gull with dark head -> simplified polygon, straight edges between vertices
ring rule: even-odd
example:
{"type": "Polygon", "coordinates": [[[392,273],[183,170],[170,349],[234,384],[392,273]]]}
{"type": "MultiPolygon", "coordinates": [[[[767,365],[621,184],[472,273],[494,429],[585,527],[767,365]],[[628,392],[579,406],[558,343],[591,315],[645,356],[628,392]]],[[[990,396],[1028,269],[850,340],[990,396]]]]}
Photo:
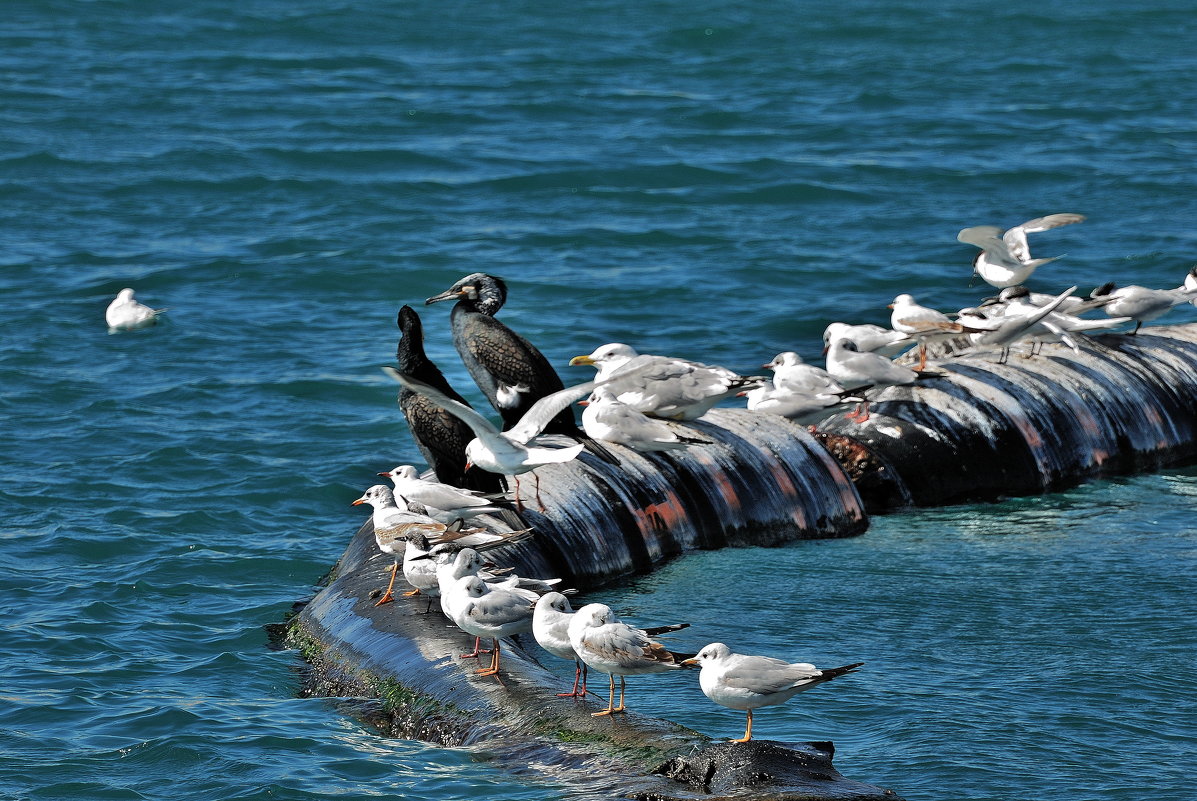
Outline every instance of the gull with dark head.
{"type": "Polygon", "coordinates": [[[920,378],[920,372],[898,365],[878,353],[860,352],[854,342],[846,339],[833,340],[827,356],[827,369],[832,378],[844,386],[861,388],[854,391],[864,399],[856,411],[848,415],[848,419],[862,423],[870,419],[868,410],[870,401],[867,393],[877,393],[889,387],[913,383],[920,378]]]}
{"type": "Polygon", "coordinates": [[[872,324],[851,325],[840,322],[833,322],[826,327],[823,335],[824,353],[829,350],[832,342],[836,339],[845,339],[854,343],[859,352],[873,352],[891,358],[915,345],[916,341],[908,334],[872,324]]]}
{"type": "Polygon", "coordinates": [[[479,675],[486,676],[496,675],[499,671],[501,660],[500,639],[532,630],[533,610],[527,599],[513,592],[488,586],[480,577],[471,575],[461,578],[450,588],[452,621],[465,632],[479,638],[488,637],[493,640],[491,666],[476,671],[479,675]]]}
{"type": "Polygon", "coordinates": [[[763,706],[783,703],[800,692],[853,671],[864,663],[858,663],[830,669],[819,669],[811,663],[790,663],[772,657],[736,654],[724,643],[713,643],[701,649],[700,653],[682,664],[700,666],[699,682],[703,693],[712,701],[727,708],[747,711],[745,736],[731,742],[748,742],[752,737],[753,710],[763,706]]]}
{"type": "Polygon", "coordinates": [[[1030,220],[1003,232],[1000,227],[987,225],[962,229],[957,236],[958,241],[981,248],[981,252],[974,258],[974,271],[990,285],[1001,288],[1023,284],[1038,267],[1061,257],[1033,259],[1030,255],[1027,234],[1041,232],[1065,225],[1082,222],[1086,219],[1082,214],[1058,213],[1030,220]]]}

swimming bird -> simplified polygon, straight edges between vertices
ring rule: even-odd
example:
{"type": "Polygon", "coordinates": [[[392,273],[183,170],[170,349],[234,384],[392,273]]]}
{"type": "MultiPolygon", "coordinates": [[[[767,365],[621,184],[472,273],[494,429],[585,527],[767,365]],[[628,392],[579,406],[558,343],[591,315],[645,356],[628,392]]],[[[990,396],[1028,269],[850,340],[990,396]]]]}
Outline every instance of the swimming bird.
{"type": "Polygon", "coordinates": [[[582,416],[583,426],[588,435],[595,439],[621,444],[642,452],[653,452],[682,449],[704,440],[677,434],[665,421],[650,417],[621,401],[607,384],[596,386],[585,406],[582,416]]]}
{"type": "Polygon", "coordinates": [[[1065,225],[1082,222],[1086,219],[1082,214],[1058,213],[1030,220],[1003,232],[998,226],[978,226],[962,229],[957,236],[958,241],[975,246],[982,249],[974,259],[974,272],[992,286],[1001,288],[1023,284],[1038,267],[1061,257],[1031,259],[1027,234],[1041,232],[1065,225]]]}
{"type": "Polygon", "coordinates": [[[828,350],[833,339],[846,339],[853,342],[860,352],[873,352],[891,358],[916,344],[915,340],[908,334],[872,324],[851,325],[840,322],[833,322],[826,327],[823,335],[824,353],[828,350]]]}
{"type": "MultiPolygon", "coordinates": [[[[489,493],[497,493],[506,489],[503,476],[483,471],[466,471],[465,447],[474,435],[464,422],[424,396],[403,387],[399,392],[398,403],[419,450],[442,484],[489,493]]],[[[447,396],[467,406],[468,402],[449,384],[440,370],[427,356],[424,349],[422,323],[417,313],[407,304],[398,311],[397,325],[402,333],[396,348],[396,361],[399,370],[437,389],[447,396]]]]}
{"type": "Polygon", "coordinates": [[[736,654],[724,643],[712,643],[701,650],[697,656],[683,661],[684,665],[696,665],[700,667],[699,683],[704,694],[712,701],[727,708],[747,711],[746,730],[743,737],[731,741],[742,743],[752,739],[753,710],[763,706],[783,703],[800,692],[853,671],[865,663],[858,663],[830,669],[819,669],[811,663],[790,663],[772,657],[736,654]]]}
{"type": "Polygon", "coordinates": [[[114,333],[127,330],[132,330],[155,325],[158,317],[168,309],[153,309],[135,300],[133,288],[123,288],[108,306],[105,313],[105,320],[107,324],[109,333],[114,333]]]}
{"type": "Polygon", "coordinates": [[[392,478],[395,494],[410,502],[422,504],[429,516],[443,523],[450,523],[457,519],[468,519],[481,514],[491,514],[503,511],[503,507],[492,504],[490,500],[478,492],[420,478],[415,468],[410,465],[402,465],[376,475],[392,478]]]}
{"type": "Polygon", "coordinates": [[[891,324],[893,330],[908,334],[918,342],[920,358],[917,370],[923,370],[926,366],[926,345],[931,341],[960,336],[970,332],[962,324],[952,321],[942,312],[916,303],[912,295],[903,293],[897,296],[888,308],[892,309],[891,324]]]}
{"type": "MultiPolygon", "coordinates": [[[[921,377],[919,371],[901,366],[876,353],[859,352],[854,342],[846,339],[835,339],[831,344],[826,363],[829,374],[842,385],[857,387],[871,387],[870,391],[879,392],[888,387],[913,383],[921,377]]],[[[868,407],[870,402],[864,389],[856,389],[864,401],[848,418],[857,422],[863,422],[869,419],[868,407]]]]}
{"type": "Polygon", "coordinates": [[[676,358],[638,353],[630,346],[623,343],[609,343],[598,348],[590,354],[572,357],[569,366],[588,365],[597,367],[597,381],[607,383],[620,401],[647,415],[667,419],[689,421],[698,419],[721,401],[762,383],[760,377],[745,377],[725,368],[676,358]]]}
{"type": "MultiPolygon", "coordinates": [[[[545,396],[532,405],[518,423],[504,433],[474,409],[451,398],[433,387],[389,367],[383,367],[384,372],[404,386],[427,397],[466,423],[476,436],[466,446],[467,465],[503,475],[515,476],[516,510],[522,510],[519,494],[519,475],[546,464],[566,462],[575,458],[584,446],[580,444],[558,449],[537,446],[535,438],[543,432],[545,425],[557,415],[559,410],[593,391],[595,382],[587,382],[545,396]]],[[[539,495],[539,476],[536,476],[537,500],[543,510],[539,495]]]]}
{"type": "Polygon", "coordinates": [[[1137,334],[1143,323],[1159,318],[1176,306],[1190,302],[1197,298],[1197,289],[1188,289],[1183,286],[1176,289],[1152,289],[1136,285],[1130,285],[1115,289],[1113,284],[1107,284],[1094,290],[1092,296],[1097,297],[1103,296],[1111,299],[1104,307],[1106,314],[1112,317],[1127,317],[1135,321],[1136,325],[1131,335],[1137,334]]]}
{"type": "Polygon", "coordinates": [[[650,638],[646,631],[617,620],[609,607],[602,604],[588,604],[575,613],[567,628],[570,643],[578,657],[591,668],[609,675],[609,702],[606,710],[592,714],[596,716],[605,716],[625,711],[624,697],[626,685],[625,676],[659,673],[684,668],[682,662],[691,655],[671,652],[650,638]],[[620,675],[620,701],[618,707],[614,706],[615,675],[620,675]]]}
{"type": "Polygon", "coordinates": [[[479,576],[467,576],[458,580],[450,590],[453,613],[452,620],[460,629],[476,637],[490,637],[493,642],[491,665],[475,671],[478,675],[487,676],[499,673],[501,658],[500,639],[532,630],[533,611],[527,599],[511,591],[489,587],[479,576]]]}

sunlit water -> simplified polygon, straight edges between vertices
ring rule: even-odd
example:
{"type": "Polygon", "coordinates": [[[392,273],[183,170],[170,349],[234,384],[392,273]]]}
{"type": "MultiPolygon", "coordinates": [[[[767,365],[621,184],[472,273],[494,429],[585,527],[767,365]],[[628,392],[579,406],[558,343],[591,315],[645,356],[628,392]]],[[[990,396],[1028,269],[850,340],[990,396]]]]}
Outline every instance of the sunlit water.
{"type": "MultiPolygon", "coordinates": [[[[1045,12],[1032,3],[885,4],[860,0],[834,6],[597,3],[561,11],[541,5],[353,4],[310,0],[176,3],[30,1],[8,3],[0,21],[0,293],[0,510],[3,702],[0,706],[0,797],[54,799],[558,798],[570,788],[519,781],[472,753],[380,738],[332,702],[297,698],[296,655],[268,650],[264,628],[311,594],[362,518],[349,504],[381,469],[419,458],[394,405],[394,388],[377,369],[394,354],[394,315],[478,268],[507,277],[513,292],[503,317],[559,363],[613,340],[753,371],[783,348],[815,359],[827,321],[881,322],[896,291],[951,310],[986,294],[968,281],[972,249],[953,241],[959,228],[1072,210],[1088,222],[1036,236],[1037,253],[1068,256],[1036,273],[1038,289],[1116,281],[1175,287],[1197,254],[1192,12],[1185,3],[1087,4],[1045,12]],[[122,286],[170,312],[155,330],[108,336],[102,310],[122,286]]],[[[1184,799],[1195,754],[1193,471],[1088,484],[1064,495],[884,516],[861,538],[696,554],[597,596],[643,621],[692,620],[678,647],[722,640],[735,647],[826,664],[866,661],[864,670],[758,715],[758,737],[836,741],[841,771],[916,799],[1184,799]]],[[[708,703],[690,675],[632,680],[635,707],[718,736],[740,734],[741,715],[708,703]]],[[[429,351],[457,387],[478,399],[450,346],[443,307],[426,309],[429,351]]],[[[1197,321],[1187,305],[1168,321],[1197,321]]]]}

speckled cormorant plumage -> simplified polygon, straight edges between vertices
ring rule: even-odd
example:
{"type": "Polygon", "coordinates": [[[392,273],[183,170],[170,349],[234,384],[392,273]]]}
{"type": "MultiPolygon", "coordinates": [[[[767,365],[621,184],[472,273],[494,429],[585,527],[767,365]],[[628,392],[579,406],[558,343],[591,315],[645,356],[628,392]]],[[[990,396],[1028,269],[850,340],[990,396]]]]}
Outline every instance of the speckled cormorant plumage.
{"type": "MultiPolygon", "coordinates": [[[[398,402],[419,449],[441,483],[486,492],[501,492],[506,489],[503,477],[483,470],[466,470],[465,446],[475,437],[472,430],[459,419],[428,399],[405,388],[400,391],[398,402]]],[[[396,358],[400,370],[421,380],[462,403],[468,403],[449,384],[441,372],[424,352],[422,324],[417,314],[410,306],[404,305],[398,312],[397,325],[403,334],[397,345],[396,358]]]]}
{"type": "MultiPolygon", "coordinates": [[[[502,418],[504,431],[513,427],[540,398],[564,389],[564,384],[547,359],[535,346],[495,317],[506,301],[507,287],[503,279],[484,273],[474,273],[459,280],[445,292],[427,299],[426,304],[456,299],[450,318],[455,347],[472,377],[502,418]]],[[[618,464],[618,459],[600,444],[587,436],[578,426],[572,410],[567,407],[545,427],[543,433],[565,435],[585,443],[588,450],[606,461],[618,464]]]]}

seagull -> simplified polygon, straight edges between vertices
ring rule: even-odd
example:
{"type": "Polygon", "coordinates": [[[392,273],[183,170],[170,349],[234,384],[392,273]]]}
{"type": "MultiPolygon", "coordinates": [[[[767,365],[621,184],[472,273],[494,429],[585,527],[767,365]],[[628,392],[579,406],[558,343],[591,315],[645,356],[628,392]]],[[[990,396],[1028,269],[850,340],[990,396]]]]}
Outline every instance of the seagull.
{"type": "MultiPolygon", "coordinates": [[[[913,383],[921,376],[919,371],[901,366],[876,353],[860,352],[852,341],[844,339],[833,340],[827,356],[827,369],[832,378],[845,386],[868,387],[879,392],[888,387],[913,383]]],[[[869,401],[863,389],[857,389],[858,393],[865,399],[860,407],[847,418],[859,423],[869,419],[868,407],[869,401]]]]}
{"type": "Polygon", "coordinates": [[[105,313],[105,320],[108,326],[109,333],[116,333],[120,331],[132,330],[155,325],[158,317],[168,309],[153,309],[135,300],[133,288],[123,288],[108,306],[105,313]]]}
{"type": "Polygon", "coordinates": [[[911,294],[899,294],[888,307],[893,310],[891,316],[891,326],[895,330],[909,335],[918,341],[920,358],[917,370],[923,370],[926,366],[926,345],[929,341],[959,336],[969,332],[966,327],[949,319],[946,314],[931,308],[917,304],[911,294]]]}
{"type": "Polygon", "coordinates": [[[978,226],[962,229],[957,236],[958,241],[981,248],[981,252],[974,258],[974,271],[985,281],[993,286],[1001,288],[1023,284],[1038,267],[1061,257],[1031,259],[1026,234],[1041,232],[1065,225],[1082,222],[1086,219],[1082,214],[1060,213],[1033,219],[1004,231],[996,226],[978,226]]]}
{"type": "Polygon", "coordinates": [[[814,365],[806,364],[798,354],[792,351],[786,351],[778,354],[762,367],[774,371],[772,383],[774,388],[780,390],[790,390],[794,392],[820,394],[831,394],[842,392],[844,388],[838,385],[830,376],[827,371],[814,365]]]}
{"type": "Polygon", "coordinates": [[[558,697],[580,698],[586,696],[586,666],[578,657],[569,640],[568,628],[575,614],[566,597],[559,592],[550,592],[540,597],[536,603],[533,616],[533,634],[538,644],[553,656],[575,662],[575,675],[573,687],[569,693],[557,693],[558,697]],[[579,691],[579,680],[582,686],[579,691]]]}
{"type": "Polygon", "coordinates": [[[747,410],[781,416],[803,424],[816,422],[831,413],[839,407],[845,407],[854,402],[859,403],[863,401],[859,396],[867,387],[857,388],[853,390],[820,394],[796,391],[767,386],[753,389],[741,394],[747,398],[747,410]]]}
{"type": "MultiPolygon", "coordinates": [[[[1177,289],[1193,292],[1197,292],[1197,266],[1193,266],[1187,274],[1182,285],[1177,289]]],[[[1192,304],[1197,306],[1197,297],[1193,297],[1192,304]]]]}
{"type": "Polygon", "coordinates": [[[1112,299],[1103,307],[1106,314],[1112,317],[1126,317],[1135,321],[1136,325],[1131,335],[1137,334],[1142,324],[1162,316],[1174,307],[1197,299],[1197,288],[1188,289],[1187,284],[1177,289],[1152,289],[1136,285],[1130,285],[1115,289],[1112,284],[1103,285],[1092,293],[1094,297],[1106,296],[1112,299]]]}
{"type": "Polygon", "coordinates": [[[744,743],[752,739],[753,708],[783,703],[799,692],[853,671],[865,663],[858,663],[830,669],[819,669],[808,663],[790,663],[772,657],[736,654],[724,643],[713,643],[703,648],[696,657],[684,660],[682,664],[700,666],[699,684],[704,694],[711,700],[730,709],[745,710],[747,715],[745,736],[730,742],[744,743]]]}
{"type": "Polygon", "coordinates": [[[450,523],[457,519],[467,519],[482,514],[491,514],[503,511],[503,507],[493,505],[482,493],[420,478],[415,468],[410,465],[402,465],[376,475],[392,478],[395,494],[410,502],[419,503],[425,507],[429,516],[443,523],[450,523]]]}
{"type": "Polygon", "coordinates": [[[421,535],[430,539],[441,537],[449,530],[447,526],[423,515],[418,514],[398,505],[391,489],[383,485],[374,485],[350,505],[369,503],[373,508],[372,519],[376,543],[380,551],[391,556],[394,560],[389,585],[375,606],[380,606],[393,600],[392,590],[409,537],[421,535]]]}
{"type": "Polygon", "coordinates": [[[860,325],[850,325],[840,322],[833,322],[827,326],[823,334],[824,352],[828,351],[832,341],[836,339],[846,339],[853,342],[860,352],[875,352],[887,357],[892,358],[915,344],[915,340],[908,334],[872,324],[860,325]]]}
{"type": "Polygon", "coordinates": [[[631,346],[621,343],[609,343],[598,348],[590,354],[572,357],[569,366],[588,365],[598,368],[597,381],[608,383],[620,401],[647,415],[667,419],[689,421],[698,419],[721,401],[760,383],[761,379],[741,376],[725,368],[671,357],[638,354],[631,346]]]}
{"type": "Polygon", "coordinates": [[[586,403],[582,416],[583,426],[587,434],[595,439],[621,444],[641,452],[653,452],[682,449],[703,441],[696,438],[679,435],[663,420],[650,417],[620,400],[609,385],[597,385],[586,403]]]}
{"type": "Polygon", "coordinates": [[[980,309],[962,309],[957,320],[976,332],[968,336],[973,346],[997,346],[1001,348],[999,363],[1006,363],[1010,345],[1036,331],[1049,331],[1041,323],[1067,300],[1078,287],[1074,286],[1052,299],[1051,303],[1041,306],[1029,305],[1006,308],[1003,314],[990,316],[980,309]]]}
{"type": "Polygon", "coordinates": [[[609,702],[606,710],[592,714],[596,716],[606,716],[624,711],[625,676],[658,673],[684,668],[682,661],[691,655],[672,653],[650,638],[646,631],[617,620],[609,607],[602,604],[588,604],[576,612],[568,627],[570,643],[578,657],[590,668],[609,675],[609,702]],[[615,675],[620,675],[620,702],[618,707],[614,707],[615,675]]]}
{"type": "MultiPolygon", "coordinates": [[[[468,465],[499,474],[516,476],[516,508],[522,512],[519,496],[518,475],[546,464],[567,462],[575,458],[584,447],[582,443],[556,450],[537,446],[534,439],[543,431],[544,426],[564,408],[593,390],[596,382],[587,382],[551,394],[536,401],[515,426],[504,433],[474,409],[453,399],[436,389],[390,367],[383,367],[384,372],[405,387],[427,397],[469,425],[476,437],[465,446],[468,465]]],[[[539,496],[539,475],[536,496],[542,512],[544,508],[539,496]]]]}
{"type": "Polygon", "coordinates": [[[491,588],[479,576],[467,576],[458,580],[449,591],[453,601],[450,606],[454,611],[452,621],[464,631],[476,637],[491,637],[493,642],[491,666],[474,671],[479,675],[486,676],[496,675],[499,671],[501,659],[500,639],[532,630],[533,611],[527,599],[509,590],[491,588]]]}

